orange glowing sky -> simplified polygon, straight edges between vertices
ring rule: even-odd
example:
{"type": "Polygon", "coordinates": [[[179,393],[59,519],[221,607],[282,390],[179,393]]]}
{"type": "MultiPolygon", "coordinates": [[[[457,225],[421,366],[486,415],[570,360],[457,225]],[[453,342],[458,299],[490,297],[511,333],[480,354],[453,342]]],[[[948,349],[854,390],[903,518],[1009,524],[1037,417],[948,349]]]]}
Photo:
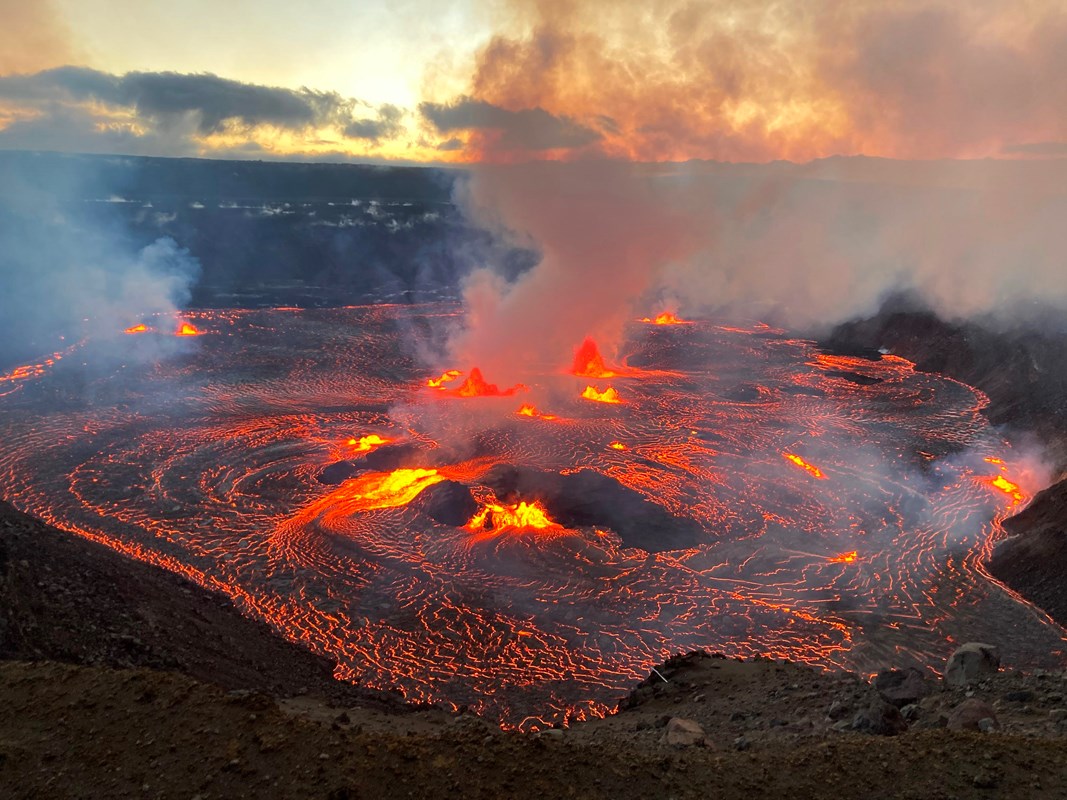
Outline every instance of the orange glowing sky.
{"type": "Polygon", "coordinates": [[[1057,0],[990,0],[978,4],[936,0],[828,0],[818,3],[753,0],[648,0],[639,4],[601,0],[368,0],[313,0],[300,4],[270,0],[154,2],[150,0],[0,0],[0,147],[197,156],[432,162],[510,161],[597,156],[647,161],[710,159],[733,161],[803,160],[852,153],[908,159],[1067,155],[1067,90],[1058,78],[1067,66],[1067,6],[1057,0]]]}

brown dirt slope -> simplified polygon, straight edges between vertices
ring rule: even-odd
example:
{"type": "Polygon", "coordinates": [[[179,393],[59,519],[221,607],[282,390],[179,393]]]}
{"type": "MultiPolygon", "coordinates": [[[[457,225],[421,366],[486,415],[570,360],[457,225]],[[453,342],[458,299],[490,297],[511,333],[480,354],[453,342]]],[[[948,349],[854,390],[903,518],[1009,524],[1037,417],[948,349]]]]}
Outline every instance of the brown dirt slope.
{"type": "Polygon", "coordinates": [[[1061,798],[1067,795],[1067,742],[1002,735],[930,730],[889,738],[850,734],[747,750],[705,746],[676,749],[657,742],[627,741],[604,734],[580,737],[570,732],[537,736],[488,731],[476,721],[454,720],[424,734],[402,729],[366,730],[343,715],[331,723],[287,712],[268,696],[257,694],[234,697],[175,673],[6,662],[0,668],[0,793],[6,798],[335,798],[425,797],[510,798],[580,797],[585,798],[823,798],[1061,798]]]}

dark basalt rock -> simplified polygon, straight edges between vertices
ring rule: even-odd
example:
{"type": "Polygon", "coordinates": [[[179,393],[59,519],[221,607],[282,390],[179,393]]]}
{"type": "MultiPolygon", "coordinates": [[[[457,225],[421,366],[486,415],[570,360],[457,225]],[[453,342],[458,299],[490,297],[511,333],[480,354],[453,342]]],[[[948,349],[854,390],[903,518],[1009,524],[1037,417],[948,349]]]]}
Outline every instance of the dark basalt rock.
{"type": "Polygon", "coordinates": [[[343,460],[329,465],[322,469],[316,477],[319,482],[328,485],[338,485],[360,473],[364,470],[355,463],[351,461],[343,460]]]}
{"type": "Polygon", "coordinates": [[[885,701],[899,708],[916,703],[924,697],[932,693],[934,688],[931,682],[927,681],[923,672],[913,667],[909,667],[902,670],[892,669],[883,670],[875,677],[873,684],[874,688],[885,701]]]}
{"type": "Polygon", "coordinates": [[[460,483],[449,480],[434,485],[422,491],[412,504],[438,523],[458,527],[465,525],[478,510],[478,505],[468,487],[460,483]]]}
{"type": "Polygon", "coordinates": [[[824,373],[830,377],[834,377],[846,380],[859,385],[872,385],[882,383],[883,379],[854,372],[839,370],[831,370],[824,373]]]}
{"type": "Polygon", "coordinates": [[[1010,586],[1044,610],[1062,625],[1067,623],[1067,581],[1063,580],[1067,572],[1067,479],[1037,494],[1027,509],[1005,521],[1004,527],[1012,536],[997,547],[987,565],[992,575],[1010,586]]]}
{"type": "Polygon", "coordinates": [[[337,485],[364,472],[389,472],[402,468],[425,467],[428,461],[425,451],[418,445],[406,443],[380,447],[359,458],[335,462],[322,469],[316,477],[319,482],[329,485],[337,485]]]}
{"type": "Polygon", "coordinates": [[[390,472],[397,469],[406,468],[427,467],[427,458],[425,450],[420,445],[409,443],[398,444],[382,446],[368,453],[360,459],[364,469],[373,471],[390,472]]]}
{"type": "Polygon", "coordinates": [[[606,527],[617,533],[626,546],[641,548],[651,553],[692,547],[707,541],[709,535],[697,521],[672,515],[665,509],[612,478],[592,470],[583,470],[567,475],[510,465],[493,468],[483,480],[501,499],[509,502],[540,500],[553,519],[566,527],[606,527]]]}

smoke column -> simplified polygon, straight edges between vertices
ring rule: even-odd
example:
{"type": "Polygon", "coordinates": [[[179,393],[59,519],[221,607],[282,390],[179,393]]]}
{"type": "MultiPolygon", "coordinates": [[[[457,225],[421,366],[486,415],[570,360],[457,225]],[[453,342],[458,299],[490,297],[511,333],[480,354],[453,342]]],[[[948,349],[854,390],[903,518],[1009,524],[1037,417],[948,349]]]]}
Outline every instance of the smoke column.
{"type": "Polygon", "coordinates": [[[39,176],[33,182],[25,176],[35,175],[32,154],[5,160],[0,171],[0,236],[5,244],[0,256],[0,362],[12,363],[53,350],[90,330],[103,342],[102,351],[118,358],[154,358],[161,354],[161,349],[175,346],[159,338],[153,348],[120,335],[126,327],[157,316],[167,318],[161,325],[173,326],[176,313],[187,299],[200,270],[197,260],[167,237],[148,244],[134,242],[107,210],[107,203],[89,202],[105,191],[95,184],[91,166],[74,167],[61,178],[57,175],[39,176]]]}
{"type": "Polygon", "coordinates": [[[466,286],[469,326],[453,340],[454,363],[498,366],[502,380],[522,379],[521,369],[565,364],[582,338],[590,334],[614,342],[626,320],[655,310],[653,298],[665,298],[688,314],[717,313],[768,319],[810,332],[875,309],[888,292],[914,289],[946,317],[989,315],[1007,322],[1023,317],[1032,304],[1067,308],[1067,228],[1060,223],[1067,210],[1067,161],[902,162],[850,157],[805,164],[729,165],[725,164],[637,165],[620,162],[539,163],[520,167],[480,167],[457,196],[467,215],[475,222],[541,252],[541,263],[512,283],[504,282],[489,268],[475,272],[466,286]]]}

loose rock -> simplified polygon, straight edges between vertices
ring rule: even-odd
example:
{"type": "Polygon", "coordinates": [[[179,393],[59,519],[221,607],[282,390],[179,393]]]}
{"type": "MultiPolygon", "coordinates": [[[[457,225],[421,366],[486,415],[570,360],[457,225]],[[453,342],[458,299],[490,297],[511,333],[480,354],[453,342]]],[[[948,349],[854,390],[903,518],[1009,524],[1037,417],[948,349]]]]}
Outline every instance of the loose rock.
{"type": "Polygon", "coordinates": [[[867,708],[862,710],[855,715],[851,726],[853,730],[876,735],[894,736],[907,730],[907,723],[897,708],[878,697],[867,708]]]}
{"type": "Polygon", "coordinates": [[[986,676],[996,674],[1000,668],[1000,660],[999,653],[996,647],[988,644],[971,642],[964,644],[953,653],[948,660],[943,678],[946,685],[956,687],[963,687],[976,682],[986,676]]]}
{"type": "Polygon", "coordinates": [[[950,730],[982,730],[981,722],[989,720],[986,727],[991,730],[1000,727],[994,711],[988,704],[976,698],[970,698],[965,700],[950,714],[947,725],[950,730]]]}
{"type": "Polygon", "coordinates": [[[892,669],[882,670],[873,681],[873,686],[882,698],[898,708],[915,703],[924,697],[932,693],[932,688],[923,672],[913,667],[900,670],[892,669]]]}
{"type": "Polygon", "coordinates": [[[684,718],[672,717],[667,724],[665,732],[661,740],[665,744],[676,747],[686,747],[705,744],[706,740],[704,730],[700,724],[693,720],[684,718]]]}

